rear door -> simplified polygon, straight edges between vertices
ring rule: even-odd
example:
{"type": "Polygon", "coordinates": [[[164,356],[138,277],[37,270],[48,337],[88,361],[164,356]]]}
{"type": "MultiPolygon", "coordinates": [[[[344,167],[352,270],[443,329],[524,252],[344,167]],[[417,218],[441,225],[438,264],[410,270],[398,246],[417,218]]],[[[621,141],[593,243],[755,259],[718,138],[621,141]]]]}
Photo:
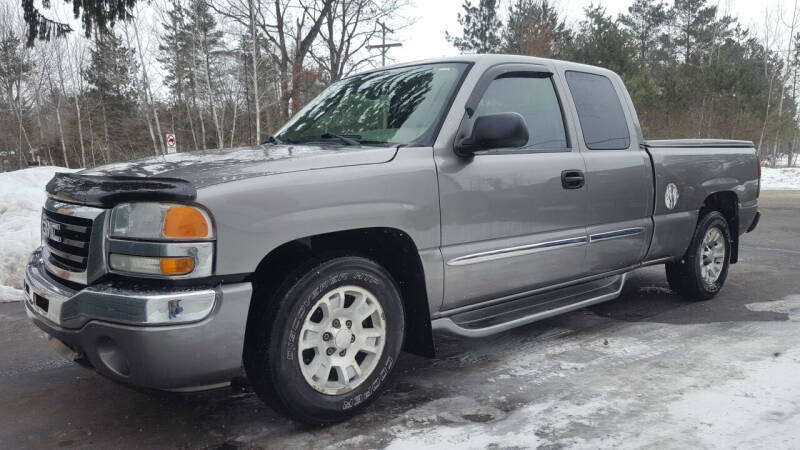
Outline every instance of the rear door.
{"type": "Polygon", "coordinates": [[[587,194],[584,188],[573,180],[585,171],[582,155],[571,143],[570,131],[566,125],[559,86],[552,73],[543,66],[524,64],[505,64],[488,69],[478,82],[467,102],[465,115],[459,133],[470,133],[473,120],[485,114],[515,112],[524,117],[531,137],[524,148],[496,149],[480,152],[472,158],[459,157],[449,148],[436,149],[436,161],[439,177],[442,232],[442,252],[445,260],[444,309],[451,309],[515,294],[579,277],[585,272],[587,194]],[[564,187],[561,175],[572,173],[571,188],[564,187]]]}
{"type": "Polygon", "coordinates": [[[588,238],[587,269],[590,274],[597,274],[631,266],[639,263],[644,256],[652,229],[651,211],[653,194],[652,170],[645,150],[638,146],[640,133],[634,112],[628,107],[627,94],[619,79],[605,74],[566,70],[564,76],[571,95],[580,132],[579,144],[585,160],[586,168],[588,238]]]}

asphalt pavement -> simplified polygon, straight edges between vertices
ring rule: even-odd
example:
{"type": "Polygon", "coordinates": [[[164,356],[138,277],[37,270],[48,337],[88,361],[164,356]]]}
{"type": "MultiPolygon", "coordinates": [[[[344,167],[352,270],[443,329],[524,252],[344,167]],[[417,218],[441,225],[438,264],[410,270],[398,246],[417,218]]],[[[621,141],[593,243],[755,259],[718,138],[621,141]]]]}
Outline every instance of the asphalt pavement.
{"type": "Polygon", "coordinates": [[[795,297],[800,305],[800,192],[772,192],[761,194],[762,221],[755,232],[743,236],[739,263],[731,267],[724,290],[709,302],[689,302],[669,292],[662,265],[632,272],[621,298],[480,340],[438,338],[439,356],[432,360],[404,354],[388,391],[363,414],[343,424],[324,428],[309,428],[284,419],[247,390],[226,389],[190,394],[141,392],[117,384],[61,358],[47,344],[43,334],[28,322],[21,303],[0,303],[0,448],[187,448],[446,447],[619,447],[705,447],[781,445],[799,442],[800,402],[792,385],[741,394],[731,382],[768,384],[773,370],[800,370],[797,358],[785,359],[800,346],[800,327],[791,325],[795,297]],[[712,398],[718,400],[722,410],[701,410],[712,398]],[[773,406],[763,411],[751,409],[766,402],[773,406]]]}

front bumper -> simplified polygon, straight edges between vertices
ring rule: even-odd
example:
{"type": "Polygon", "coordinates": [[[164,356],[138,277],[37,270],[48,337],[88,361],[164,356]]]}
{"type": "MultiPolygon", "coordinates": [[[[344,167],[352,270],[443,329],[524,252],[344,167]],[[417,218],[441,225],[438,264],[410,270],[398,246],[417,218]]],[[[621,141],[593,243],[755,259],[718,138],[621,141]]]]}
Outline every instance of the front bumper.
{"type": "Polygon", "coordinates": [[[59,282],[45,271],[41,255],[37,250],[26,268],[25,287],[27,314],[39,328],[71,349],[78,358],[88,361],[100,374],[121,382],[142,387],[173,390],[199,388],[227,381],[240,374],[245,330],[252,289],[250,282],[198,287],[155,288],[142,285],[109,282],[75,290],[59,282]]]}

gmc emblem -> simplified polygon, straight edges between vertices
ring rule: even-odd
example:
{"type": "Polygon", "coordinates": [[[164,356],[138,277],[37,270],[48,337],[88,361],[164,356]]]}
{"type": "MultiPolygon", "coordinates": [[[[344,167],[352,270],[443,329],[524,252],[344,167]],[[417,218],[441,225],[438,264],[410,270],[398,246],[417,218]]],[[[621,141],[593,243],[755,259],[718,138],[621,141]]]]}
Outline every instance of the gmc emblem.
{"type": "Polygon", "coordinates": [[[60,228],[58,224],[50,222],[51,221],[45,220],[42,223],[42,237],[58,242],[60,239],[56,233],[60,228]]]}

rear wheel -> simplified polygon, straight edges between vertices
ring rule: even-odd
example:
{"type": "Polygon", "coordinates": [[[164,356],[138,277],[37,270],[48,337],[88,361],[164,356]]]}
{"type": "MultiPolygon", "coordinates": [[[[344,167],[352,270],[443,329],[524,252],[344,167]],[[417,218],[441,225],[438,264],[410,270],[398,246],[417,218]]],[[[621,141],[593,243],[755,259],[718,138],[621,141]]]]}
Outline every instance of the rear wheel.
{"type": "Polygon", "coordinates": [[[259,308],[249,326],[255,327],[248,340],[245,357],[245,366],[247,374],[260,397],[297,420],[314,424],[334,423],[346,419],[373,401],[379,394],[394,366],[403,343],[405,323],[402,301],[394,281],[384,268],[367,258],[344,256],[318,260],[297,271],[275,294],[271,308],[259,308]]]}
{"type": "Polygon", "coordinates": [[[699,221],[689,249],[683,259],[678,262],[666,264],[667,279],[672,290],[682,296],[697,300],[706,300],[714,297],[721,289],[726,279],[729,266],[731,249],[731,237],[727,220],[719,211],[711,211],[704,215],[699,221]]]}

